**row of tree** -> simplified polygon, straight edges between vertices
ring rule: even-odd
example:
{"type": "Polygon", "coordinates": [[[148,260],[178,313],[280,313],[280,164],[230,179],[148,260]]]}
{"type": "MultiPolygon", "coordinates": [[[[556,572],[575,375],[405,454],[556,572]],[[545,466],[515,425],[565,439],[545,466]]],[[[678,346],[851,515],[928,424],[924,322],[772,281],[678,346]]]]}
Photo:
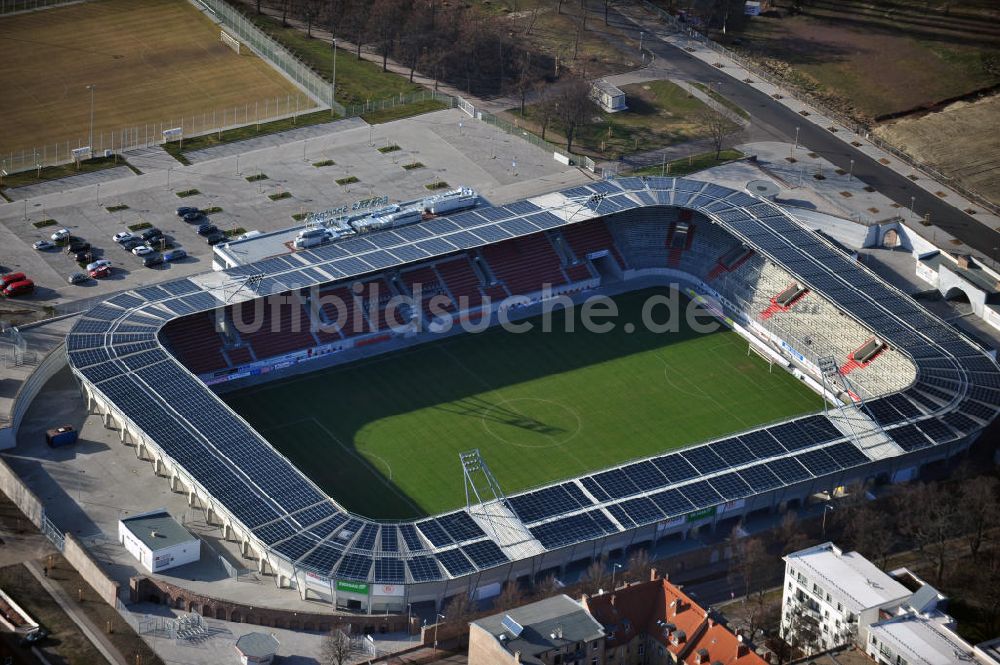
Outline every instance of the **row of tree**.
{"type": "Polygon", "coordinates": [[[480,3],[453,3],[425,0],[256,0],[256,12],[268,9],[278,12],[284,25],[292,18],[303,22],[310,37],[315,26],[321,26],[339,40],[351,43],[360,59],[362,47],[369,47],[382,57],[383,70],[391,58],[409,68],[411,80],[417,70],[436,80],[446,81],[470,94],[489,95],[517,88],[527,90],[538,80],[554,70],[551,58],[532,49],[525,39],[523,28],[503,15],[487,11],[480,3]]]}

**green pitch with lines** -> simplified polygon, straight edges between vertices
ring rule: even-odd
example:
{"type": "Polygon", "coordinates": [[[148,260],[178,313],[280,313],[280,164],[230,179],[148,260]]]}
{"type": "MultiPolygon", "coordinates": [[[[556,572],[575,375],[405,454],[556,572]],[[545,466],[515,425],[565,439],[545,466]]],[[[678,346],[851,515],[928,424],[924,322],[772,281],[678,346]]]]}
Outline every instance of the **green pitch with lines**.
{"type": "MultiPolygon", "coordinates": [[[[552,332],[544,332],[535,318],[532,332],[516,334],[497,328],[478,334],[468,334],[224,395],[224,399],[310,478],[349,509],[367,517],[391,519],[433,514],[465,505],[460,453],[478,447],[506,494],[699,442],[821,408],[820,398],[792,376],[747,353],[747,342],[724,327],[713,333],[698,333],[682,322],[677,332],[654,333],[641,324],[643,304],[650,297],[669,293],[664,289],[649,289],[614,297],[618,310],[613,332],[587,332],[579,325],[581,309],[552,315],[552,332]],[[577,324],[574,332],[566,332],[567,315],[577,324]]],[[[666,311],[659,307],[657,320],[664,321],[666,311]]]]}

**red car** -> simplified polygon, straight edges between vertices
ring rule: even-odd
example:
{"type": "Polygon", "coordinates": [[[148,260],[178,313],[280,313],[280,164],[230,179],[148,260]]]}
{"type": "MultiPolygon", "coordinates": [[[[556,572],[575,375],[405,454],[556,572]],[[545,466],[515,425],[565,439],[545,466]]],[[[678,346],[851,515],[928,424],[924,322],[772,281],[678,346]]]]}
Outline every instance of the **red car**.
{"type": "Polygon", "coordinates": [[[18,272],[16,273],[10,273],[0,276],[0,290],[4,289],[12,283],[28,280],[26,276],[23,272],[18,272]]]}
{"type": "Polygon", "coordinates": [[[9,283],[3,288],[2,293],[5,297],[13,297],[31,293],[34,289],[34,284],[31,280],[23,279],[22,280],[9,283]]]}
{"type": "Polygon", "coordinates": [[[90,277],[95,279],[99,279],[107,277],[111,274],[112,266],[101,266],[94,269],[89,272],[90,277]]]}

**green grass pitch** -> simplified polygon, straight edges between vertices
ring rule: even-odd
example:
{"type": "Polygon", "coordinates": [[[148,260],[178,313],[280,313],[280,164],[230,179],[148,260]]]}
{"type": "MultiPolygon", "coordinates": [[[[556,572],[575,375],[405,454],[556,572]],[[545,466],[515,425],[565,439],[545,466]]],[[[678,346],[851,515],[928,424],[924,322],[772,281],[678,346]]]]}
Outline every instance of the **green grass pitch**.
{"type": "Polygon", "coordinates": [[[514,334],[497,328],[478,334],[467,334],[224,395],[224,399],[307,475],[351,511],[373,518],[396,519],[438,513],[465,505],[460,453],[478,447],[506,494],[696,443],[820,408],[820,398],[782,369],[769,373],[767,364],[755,355],[747,356],[747,342],[726,328],[706,335],[681,324],[679,332],[655,334],[640,324],[643,301],[664,289],[650,289],[614,297],[619,313],[612,333],[588,333],[579,325],[580,307],[568,315],[557,310],[550,333],[536,325],[530,333],[514,334]],[[575,332],[565,332],[567,315],[577,324],[575,332]]]}

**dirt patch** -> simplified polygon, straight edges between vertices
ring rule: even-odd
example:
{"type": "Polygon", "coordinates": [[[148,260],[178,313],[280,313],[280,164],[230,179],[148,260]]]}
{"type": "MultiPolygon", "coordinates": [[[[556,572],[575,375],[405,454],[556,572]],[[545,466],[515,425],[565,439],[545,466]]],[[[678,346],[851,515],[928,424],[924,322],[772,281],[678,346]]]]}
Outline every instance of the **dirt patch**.
{"type": "Polygon", "coordinates": [[[994,129],[1000,125],[1000,93],[973,103],[957,102],[938,112],[892,122],[875,129],[877,134],[900,147],[921,161],[925,162],[996,204],[1000,204],[1000,134],[994,129]]]}
{"type": "MultiPolygon", "coordinates": [[[[220,42],[219,28],[189,3],[170,0],[96,0],[85,3],[0,18],[0,59],[4,64],[4,90],[0,98],[0,116],[5,120],[0,152],[8,154],[27,150],[29,163],[32,149],[53,151],[56,143],[70,142],[70,148],[88,144],[91,94],[86,86],[94,83],[94,146],[111,147],[111,132],[115,132],[115,144],[119,144],[123,127],[143,135],[157,135],[163,122],[165,129],[182,126],[182,118],[190,123],[194,115],[201,124],[212,123],[213,112],[228,109],[228,123],[232,122],[236,105],[243,117],[247,107],[269,98],[272,112],[277,98],[283,103],[298,92],[284,77],[245,48],[239,56],[220,42]]],[[[300,94],[300,109],[311,107],[313,103],[300,94]]]]}
{"type": "Polygon", "coordinates": [[[772,70],[793,84],[812,92],[829,104],[866,119],[914,109],[1000,83],[1000,18],[996,4],[971,2],[946,10],[942,4],[903,0],[886,5],[856,0],[817,0],[802,4],[802,11],[794,16],[790,2],[778,2],[779,18],[758,17],[746,23],[738,48],[766,61],[772,70]]]}

